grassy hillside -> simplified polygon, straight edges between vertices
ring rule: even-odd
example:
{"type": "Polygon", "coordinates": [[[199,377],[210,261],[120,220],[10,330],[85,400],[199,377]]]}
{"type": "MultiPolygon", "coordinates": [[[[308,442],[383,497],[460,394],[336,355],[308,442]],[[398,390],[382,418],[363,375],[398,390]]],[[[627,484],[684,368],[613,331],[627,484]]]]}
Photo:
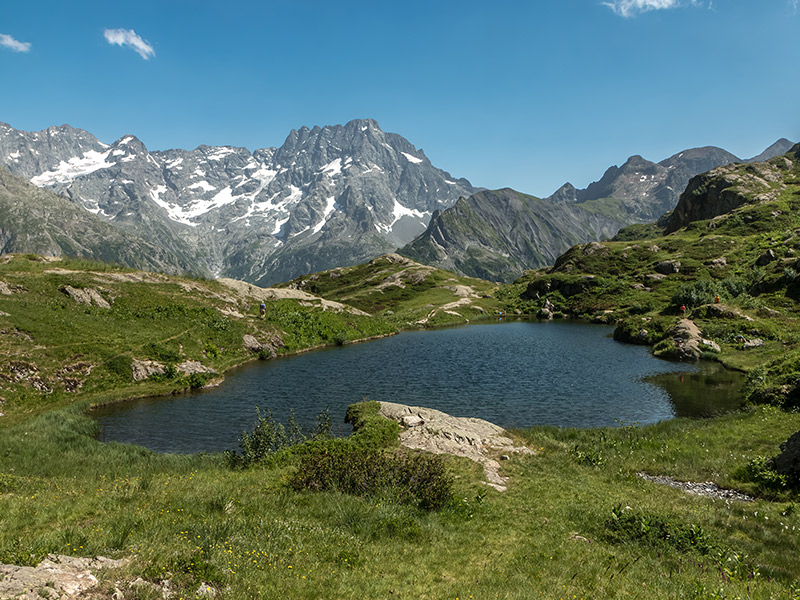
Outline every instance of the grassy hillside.
{"type": "Polygon", "coordinates": [[[388,254],[367,264],[302,277],[275,292],[240,284],[156,275],[90,263],[17,255],[0,259],[0,443],[0,563],[34,565],[49,553],[127,558],[129,564],[101,577],[94,598],[152,599],[200,597],[204,584],[222,599],[277,598],[595,598],[792,599],[800,597],[798,492],[770,470],[768,460],[800,425],[800,413],[792,410],[800,342],[794,273],[800,170],[791,158],[765,192],[725,187],[745,198],[733,212],[662,235],[655,226],[626,231],[625,240],[575,246],[550,269],[532,272],[511,286],[496,288],[388,254]],[[316,439],[283,448],[276,424],[264,423],[248,438],[237,461],[221,455],[160,455],[135,446],[96,441],[96,424],[85,412],[91,404],[140,395],[178,391],[213,380],[215,373],[183,375],[177,369],[191,359],[218,373],[255,355],[244,347],[245,335],[262,343],[261,357],[390,333],[401,327],[457,322],[494,311],[500,303],[525,315],[548,311],[606,322],[619,319],[618,336],[666,350],[680,305],[721,348],[720,361],[751,370],[752,397],[771,403],[710,420],[678,419],[654,425],[581,430],[540,427],[515,432],[535,453],[502,461],[502,474],[510,478],[508,492],[500,493],[481,484],[481,467],[462,458],[427,459],[395,449],[396,426],[376,417],[369,402],[349,411],[358,428],[349,440],[316,439]],[[756,497],[752,502],[700,496],[641,478],[639,473],[732,488],[756,497]],[[135,359],[163,364],[166,372],[135,383],[130,369],[135,359]],[[740,349],[739,334],[765,342],[749,350],[740,349]],[[259,319],[260,300],[266,300],[266,317],[259,319]]]}
{"type": "Polygon", "coordinates": [[[623,229],[614,241],[577,245],[561,256],[551,268],[530,272],[502,292],[509,310],[538,315],[545,306],[555,314],[618,324],[616,335],[618,339],[654,345],[656,354],[670,355],[670,329],[682,315],[695,321],[706,338],[717,343],[722,351],[713,356],[729,366],[746,370],[760,369],[751,377],[751,396],[781,403],[794,400],[795,386],[787,375],[800,367],[800,237],[800,158],[791,153],[760,164],[722,167],[693,180],[671,217],[655,225],[623,229]],[[702,214],[706,219],[692,220],[667,235],[683,215],[702,214]],[[792,391],[780,398],[773,387],[789,385],[792,391]],[[764,343],[744,350],[743,342],[758,340],[764,343]]]}
{"type": "Polygon", "coordinates": [[[430,326],[462,323],[494,313],[498,307],[493,295],[498,286],[484,280],[457,275],[452,272],[423,265],[396,254],[388,254],[361,265],[302,276],[280,286],[305,291],[328,299],[345,303],[402,327],[413,325],[425,325],[430,326]]]}

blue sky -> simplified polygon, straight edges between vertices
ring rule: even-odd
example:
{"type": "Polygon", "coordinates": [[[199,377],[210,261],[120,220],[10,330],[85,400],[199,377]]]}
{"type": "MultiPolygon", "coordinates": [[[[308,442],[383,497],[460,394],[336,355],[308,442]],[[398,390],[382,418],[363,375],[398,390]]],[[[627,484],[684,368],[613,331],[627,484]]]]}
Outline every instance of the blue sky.
{"type": "Polygon", "coordinates": [[[193,148],[200,144],[245,146],[250,149],[280,145],[293,127],[342,124],[354,118],[375,118],[384,130],[399,133],[424,150],[435,165],[487,188],[507,187],[546,197],[567,180],[581,188],[634,153],[656,161],[689,147],[715,144],[745,158],[756,154],[780,137],[800,141],[800,7],[797,0],[482,0],[410,0],[395,2],[280,0],[238,1],[138,0],[134,2],[31,0],[6,3],[0,12],[0,119],[19,129],[36,130],[65,123],[88,130],[107,144],[131,132],[150,149],[193,148]]]}

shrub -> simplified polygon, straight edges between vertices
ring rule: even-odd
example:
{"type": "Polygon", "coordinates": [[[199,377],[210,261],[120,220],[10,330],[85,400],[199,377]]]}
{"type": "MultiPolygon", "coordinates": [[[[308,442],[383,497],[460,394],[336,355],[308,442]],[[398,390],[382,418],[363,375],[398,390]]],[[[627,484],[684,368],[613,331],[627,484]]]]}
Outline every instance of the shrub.
{"type": "Polygon", "coordinates": [[[130,356],[124,355],[118,355],[111,358],[105,362],[105,369],[115,376],[127,381],[132,381],[132,360],[130,356]]]}
{"type": "Polygon", "coordinates": [[[723,291],[718,283],[711,280],[703,279],[682,285],[673,297],[671,301],[673,305],[678,306],[684,305],[688,307],[694,307],[713,302],[715,297],[723,291]]]}
{"type": "Polygon", "coordinates": [[[682,552],[693,550],[705,555],[722,550],[699,525],[682,523],[658,514],[635,511],[628,506],[616,505],[611,512],[611,518],[604,524],[611,540],[618,542],[633,541],[652,546],[670,547],[682,552]]]}
{"type": "Polygon", "coordinates": [[[786,489],[788,485],[788,480],[786,476],[778,473],[775,469],[774,462],[774,458],[769,458],[762,456],[757,456],[750,460],[747,465],[738,469],[735,474],[735,477],[743,481],[749,481],[754,483],[764,490],[777,491],[786,489]]]}
{"type": "Polygon", "coordinates": [[[387,452],[379,449],[359,447],[344,440],[335,440],[317,446],[302,456],[298,467],[288,482],[294,490],[333,491],[360,496],[390,496],[400,502],[414,504],[424,509],[440,509],[453,500],[452,481],[446,471],[443,460],[439,456],[417,453],[387,452]]]}
{"type": "Polygon", "coordinates": [[[284,426],[273,419],[271,413],[263,415],[257,407],[257,419],[255,427],[252,433],[243,432],[239,440],[241,454],[228,450],[224,452],[225,460],[231,468],[245,468],[262,461],[272,454],[288,445],[288,440],[284,426]]]}

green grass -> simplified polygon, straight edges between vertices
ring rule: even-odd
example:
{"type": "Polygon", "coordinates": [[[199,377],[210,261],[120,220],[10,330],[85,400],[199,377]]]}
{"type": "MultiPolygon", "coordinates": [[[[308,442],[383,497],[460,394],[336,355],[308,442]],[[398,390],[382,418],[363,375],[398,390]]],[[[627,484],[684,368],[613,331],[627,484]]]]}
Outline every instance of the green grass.
{"type": "Polygon", "coordinates": [[[129,445],[99,443],[92,438],[95,424],[73,406],[4,429],[0,444],[0,510],[5,520],[0,535],[0,563],[33,564],[50,552],[84,556],[128,556],[134,559],[116,578],[157,581],[170,576],[178,594],[190,598],[203,581],[217,587],[222,597],[360,598],[364,597],[469,598],[713,597],[720,589],[726,598],[793,598],[792,585],[800,576],[797,561],[800,514],[792,508],[798,497],[787,493],[775,501],[728,503],[692,496],[639,479],[634,473],[639,470],[699,481],[712,480],[758,494],[760,490],[735,478],[736,469],[754,456],[776,453],[778,441],[800,426],[800,418],[768,407],[709,421],[678,420],[649,427],[590,430],[533,429],[517,432],[538,454],[505,462],[505,473],[511,477],[510,491],[502,494],[481,486],[479,467],[463,459],[447,459],[458,500],[437,511],[423,510],[386,496],[357,497],[334,492],[294,491],[287,483],[296,466],[293,458],[242,471],[228,469],[218,455],[160,455],[129,445]],[[576,448],[603,455],[599,466],[577,460],[576,448]],[[624,528],[611,524],[620,509],[628,520],[624,528]],[[662,532],[678,534],[677,542],[662,532]]]}

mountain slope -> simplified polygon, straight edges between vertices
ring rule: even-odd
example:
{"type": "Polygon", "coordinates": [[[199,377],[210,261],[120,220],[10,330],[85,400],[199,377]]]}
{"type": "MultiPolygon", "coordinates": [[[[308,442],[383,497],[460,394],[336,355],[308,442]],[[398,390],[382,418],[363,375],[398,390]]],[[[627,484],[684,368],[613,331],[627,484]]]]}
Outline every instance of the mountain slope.
{"type": "Polygon", "coordinates": [[[671,218],[668,235],[658,228],[645,229],[652,234],[640,239],[576,245],[563,254],[551,268],[529,272],[510,287],[508,309],[549,316],[555,313],[580,316],[603,322],[618,323],[616,338],[637,343],[655,344],[655,353],[669,357],[681,357],[681,346],[674,328],[678,318],[690,317],[712,344],[704,344],[726,364],[746,371],[775,359],[766,372],[774,373],[773,385],[755,392],[777,403],[793,402],[800,406],[800,386],[783,376],[796,372],[800,361],[800,275],[800,237],[800,144],[788,153],[765,162],[723,166],[693,179],[671,218]],[[745,348],[743,340],[752,343],[745,348]]]}
{"type": "MultiPolygon", "coordinates": [[[[520,276],[525,266],[538,266],[552,263],[561,251],[573,244],[588,239],[612,235],[619,227],[622,221],[587,208],[589,204],[577,208],[573,205],[554,203],[508,189],[478,192],[469,198],[462,198],[450,209],[435,213],[428,228],[424,234],[400,250],[401,254],[424,263],[438,266],[476,277],[498,281],[511,281],[520,276]]],[[[600,208],[592,204],[591,209],[600,208]]]]}
{"type": "MultiPolygon", "coordinates": [[[[622,227],[635,223],[649,223],[676,206],[680,193],[693,176],[718,166],[742,161],[733,155],[714,146],[687,150],[655,164],[639,156],[632,156],[620,167],[610,167],[600,179],[581,191],[568,183],[546,199],[538,199],[508,190],[478,193],[435,215],[425,233],[402,249],[400,253],[420,261],[466,274],[495,280],[512,281],[525,270],[550,264],[572,244],[611,237],[622,227]]],[[[784,141],[778,141],[761,154],[771,154],[785,147],[784,141]]]]}
{"type": "Polygon", "coordinates": [[[266,284],[291,278],[301,273],[361,262],[405,243],[423,231],[433,211],[452,205],[459,196],[474,192],[469,182],[435,168],[421,151],[399,135],[383,132],[374,120],[355,120],[343,126],[293,130],[281,147],[249,151],[243,148],[201,146],[194,150],[149,151],[135,136],[125,136],[108,147],[86,132],[65,126],[28,134],[0,124],[0,162],[39,185],[61,192],[117,227],[134,233],[173,252],[185,249],[195,255],[195,270],[266,284]]]}
{"type": "Polygon", "coordinates": [[[50,191],[36,187],[23,178],[15,176],[0,166],[0,253],[31,253],[52,256],[69,256],[87,258],[149,270],[175,274],[191,270],[193,266],[192,258],[184,254],[169,252],[162,247],[150,243],[132,234],[119,230],[65,198],[59,196],[50,191]]]}

